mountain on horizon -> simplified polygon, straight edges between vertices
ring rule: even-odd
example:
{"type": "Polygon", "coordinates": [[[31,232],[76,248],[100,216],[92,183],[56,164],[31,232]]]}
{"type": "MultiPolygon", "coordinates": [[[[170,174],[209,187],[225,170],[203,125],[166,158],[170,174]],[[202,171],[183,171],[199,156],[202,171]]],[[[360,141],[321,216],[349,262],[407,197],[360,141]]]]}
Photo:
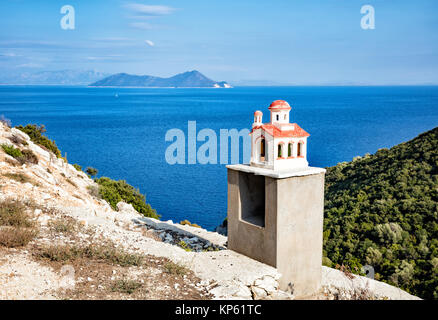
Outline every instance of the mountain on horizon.
{"type": "Polygon", "coordinates": [[[97,81],[108,76],[108,74],[92,70],[59,70],[57,71],[41,71],[33,73],[31,72],[25,72],[9,75],[0,75],[0,84],[13,85],[87,85],[92,82],[97,81]]]}
{"type": "Polygon", "coordinates": [[[115,74],[93,83],[88,86],[96,87],[184,87],[182,88],[194,87],[229,88],[231,87],[226,81],[217,82],[208,78],[198,71],[194,70],[192,71],[184,72],[168,78],[165,78],[147,75],[132,75],[124,73],[115,74]]]}

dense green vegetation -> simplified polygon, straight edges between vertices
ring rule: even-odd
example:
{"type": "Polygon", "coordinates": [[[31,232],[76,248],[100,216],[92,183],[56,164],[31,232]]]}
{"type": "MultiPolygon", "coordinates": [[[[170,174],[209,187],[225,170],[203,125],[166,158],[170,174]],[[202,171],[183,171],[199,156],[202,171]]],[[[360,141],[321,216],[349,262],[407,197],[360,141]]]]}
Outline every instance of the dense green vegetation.
{"type": "Polygon", "coordinates": [[[410,141],[396,146],[390,149],[380,149],[376,154],[355,158],[352,162],[339,164],[327,169],[326,182],[324,225],[324,264],[331,266],[341,264],[350,267],[352,271],[358,273],[363,265],[370,265],[374,268],[376,279],[399,287],[423,298],[438,298],[438,127],[410,141]]]}
{"type": "Polygon", "coordinates": [[[24,127],[20,125],[20,126],[15,127],[25,133],[30,137],[31,141],[47,149],[52,152],[59,158],[61,157],[61,153],[57,146],[56,145],[55,141],[50,140],[50,139],[43,135],[46,131],[44,124],[39,126],[33,124],[29,124],[24,127]]]}
{"type": "Polygon", "coordinates": [[[123,201],[127,203],[132,205],[137,211],[147,217],[159,219],[159,216],[154,209],[152,209],[150,205],[146,203],[146,199],[144,195],[140,193],[138,189],[136,189],[132,186],[122,180],[116,181],[111,179],[107,177],[103,177],[94,180],[99,184],[99,195],[110,204],[113,209],[116,210],[116,206],[118,202],[123,201]]]}

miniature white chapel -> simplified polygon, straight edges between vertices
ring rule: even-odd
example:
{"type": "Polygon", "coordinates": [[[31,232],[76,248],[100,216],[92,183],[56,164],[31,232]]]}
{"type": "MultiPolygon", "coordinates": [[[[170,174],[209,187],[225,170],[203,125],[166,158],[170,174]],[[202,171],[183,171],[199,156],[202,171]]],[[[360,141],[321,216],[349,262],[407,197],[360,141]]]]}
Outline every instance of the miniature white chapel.
{"type": "Polygon", "coordinates": [[[319,290],[321,284],[323,231],[324,185],[325,169],[308,166],[307,157],[307,140],[310,135],[295,123],[290,123],[290,106],[285,100],[276,100],[269,106],[270,116],[270,123],[263,123],[263,115],[261,111],[255,111],[251,134],[251,164],[228,165],[228,248],[276,268],[282,276],[279,281],[280,289],[291,292],[296,297],[310,295],[319,290]]]}

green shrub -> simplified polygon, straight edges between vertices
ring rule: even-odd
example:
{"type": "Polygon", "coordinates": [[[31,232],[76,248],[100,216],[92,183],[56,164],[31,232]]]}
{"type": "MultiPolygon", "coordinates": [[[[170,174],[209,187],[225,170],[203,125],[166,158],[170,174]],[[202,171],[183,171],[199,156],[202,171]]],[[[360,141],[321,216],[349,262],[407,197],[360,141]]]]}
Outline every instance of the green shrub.
{"type": "Polygon", "coordinates": [[[86,172],[88,175],[92,177],[97,175],[98,174],[98,170],[92,167],[87,167],[86,172]]]}
{"type": "Polygon", "coordinates": [[[82,167],[81,166],[77,164],[73,164],[73,167],[78,171],[82,171],[82,167]]]}
{"type": "Polygon", "coordinates": [[[116,206],[121,200],[133,206],[135,210],[147,217],[159,219],[159,216],[154,209],[152,209],[150,205],[146,203],[146,199],[144,195],[140,193],[138,189],[136,189],[132,186],[122,180],[116,181],[111,179],[107,177],[103,177],[94,181],[100,185],[99,192],[100,196],[109,203],[112,208],[116,211],[116,206]]]}
{"type": "Polygon", "coordinates": [[[20,125],[20,126],[15,127],[18,129],[22,131],[28,135],[30,137],[31,141],[47,149],[52,152],[59,158],[61,157],[61,153],[57,146],[56,145],[55,141],[51,140],[42,134],[46,132],[44,125],[40,125],[40,126],[32,124],[29,124],[24,127],[20,125]]]}
{"type": "Polygon", "coordinates": [[[323,257],[322,262],[322,264],[323,266],[332,267],[333,263],[332,262],[329,258],[325,257],[323,257]]]}
{"type": "Polygon", "coordinates": [[[10,146],[6,144],[2,144],[1,146],[5,153],[11,156],[16,159],[17,159],[23,156],[23,155],[20,149],[15,148],[14,146],[10,146]]]}
{"type": "Polygon", "coordinates": [[[27,163],[38,164],[38,159],[36,155],[30,150],[27,149],[22,151],[20,149],[13,147],[15,146],[10,146],[6,144],[1,144],[2,148],[5,152],[6,153],[14,158],[22,164],[27,163]]]}

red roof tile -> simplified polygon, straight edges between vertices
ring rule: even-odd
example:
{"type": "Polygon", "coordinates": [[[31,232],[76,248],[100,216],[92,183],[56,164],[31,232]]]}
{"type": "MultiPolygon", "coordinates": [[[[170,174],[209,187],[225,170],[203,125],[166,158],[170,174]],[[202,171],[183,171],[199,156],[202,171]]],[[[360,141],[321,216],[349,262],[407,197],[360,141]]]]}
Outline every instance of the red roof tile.
{"type": "Polygon", "coordinates": [[[307,137],[311,135],[308,133],[297,124],[293,122],[294,129],[292,130],[282,131],[277,127],[275,125],[269,124],[264,124],[260,126],[254,127],[251,132],[252,133],[257,129],[261,128],[272,136],[275,137],[307,137]]]}
{"type": "Polygon", "coordinates": [[[282,100],[277,100],[273,102],[272,102],[268,109],[273,110],[271,109],[280,110],[290,110],[291,108],[289,104],[286,101],[282,100]]]}

